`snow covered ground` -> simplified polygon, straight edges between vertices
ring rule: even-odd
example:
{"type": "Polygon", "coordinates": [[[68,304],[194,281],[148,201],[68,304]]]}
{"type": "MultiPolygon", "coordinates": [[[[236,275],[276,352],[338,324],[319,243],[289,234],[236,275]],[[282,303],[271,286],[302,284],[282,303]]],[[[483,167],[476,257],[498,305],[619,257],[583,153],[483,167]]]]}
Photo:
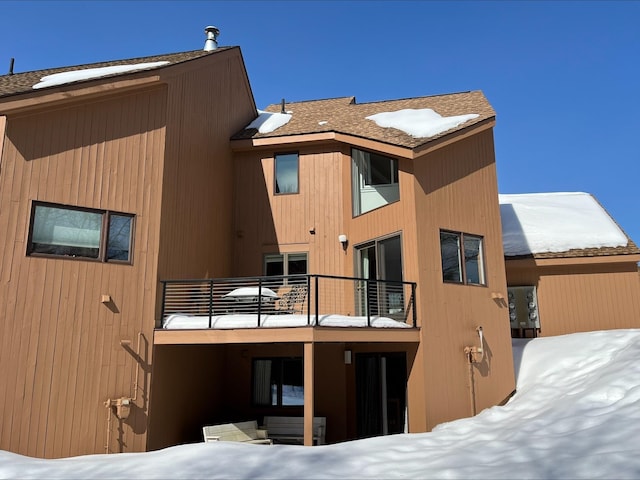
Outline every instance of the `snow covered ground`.
{"type": "Polygon", "coordinates": [[[203,443],[174,447],[156,452],[86,456],[53,460],[40,460],[0,451],[0,478],[130,479],[203,478],[263,479],[358,479],[362,478],[463,479],[576,479],[581,478],[640,479],[640,330],[611,330],[529,340],[514,340],[514,358],[517,375],[517,392],[507,405],[484,410],[475,417],[439,425],[431,433],[395,435],[317,447],[248,445],[231,443],[203,443]]]}

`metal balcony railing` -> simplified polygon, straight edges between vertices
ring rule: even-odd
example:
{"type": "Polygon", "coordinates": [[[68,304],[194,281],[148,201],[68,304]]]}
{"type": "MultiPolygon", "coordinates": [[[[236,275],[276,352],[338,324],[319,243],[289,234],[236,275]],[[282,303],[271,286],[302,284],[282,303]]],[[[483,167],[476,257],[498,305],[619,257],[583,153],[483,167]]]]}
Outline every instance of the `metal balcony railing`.
{"type": "Polygon", "coordinates": [[[415,292],[416,286],[415,282],[404,282],[324,275],[300,275],[185,280],[163,280],[161,322],[167,328],[167,321],[179,318],[193,320],[186,328],[235,328],[219,326],[232,317],[236,326],[245,324],[249,328],[280,325],[291,326],[307,325],[322,326],[361,326],[365,327],[386,326],[416,327],[415,292]],[[241,324],[239,318],[246,323],[241,324]]]}

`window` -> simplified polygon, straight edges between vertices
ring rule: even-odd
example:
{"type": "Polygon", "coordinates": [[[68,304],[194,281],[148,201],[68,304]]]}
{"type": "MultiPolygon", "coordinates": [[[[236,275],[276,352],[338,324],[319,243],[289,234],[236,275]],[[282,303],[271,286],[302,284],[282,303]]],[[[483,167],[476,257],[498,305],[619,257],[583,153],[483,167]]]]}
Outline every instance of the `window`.
{"type": "Polygon", "coordinates": [[[403,277],[402,270],[402,243],[400,235],[393,235],[375,240],[355,247],[355,253],[357,274],[360,278],[374,280],[385,280],[390,282],[366,282],[360,281],[357,290],[357,309],[358,315],[364,315],[368,312],[372,315],[402,316],[404,309],[404,288],[402,284],[403,277]]]}
{"type": "Polygon", "coordinates": [[[301,357],[279,358],[253,359],[253,404],[257,406],[300,406],[304,404],[304,388],[303,361],[301,357]]]}
{"type": "Polygon", "coordinates": [[[483,238],[478,236],[454,232],[440,231],[440,239],[442,263],[443,281],[446,282],[479,285],[485,285],[483,250],[483,238]]]}
{"type": "Polygon", "coordinates": [[[265,275],[270,276],[295,275],[307,275],[307,253],[284,253],[282,254],[271,254],[265,255],[265,268],[264,266],[265,275]]]}
{"type": "Polygon", "coordinates": [[[299,159],[297,153],[291,153],[287,154],[275,155],[275,194],[281,194],[298,193],[299,189],[298,183],[299,177],[298,173],[299,169],[299,159]]]}
{"type": "Polygon", "coordinates": [[[131,263],[131,247],[134,215],[76,207],[34,202],[32,208],[30,229],[27,254],[88,259],[106,262],[114,262],[131,263]]]}
{"type": "Polygon", "coordinates": [[[398,163],[396,159],[391,158],[374,153],[360,150],[353,148],[352,153],[352,184],[353,216],[357,216],[377,208],[399,200],[398,163]]]}

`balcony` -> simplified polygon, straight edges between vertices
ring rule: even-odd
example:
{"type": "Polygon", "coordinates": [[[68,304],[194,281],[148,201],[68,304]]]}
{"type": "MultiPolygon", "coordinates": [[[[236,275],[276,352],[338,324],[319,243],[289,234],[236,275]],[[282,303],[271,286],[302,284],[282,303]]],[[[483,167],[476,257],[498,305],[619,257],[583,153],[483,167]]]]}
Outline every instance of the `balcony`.
{"type": "Polygon", "coordinates": [[[416,328],[415,296],[416,284],[412,282],[404,282],[310,274],[305,275],[186,280],[163,280],[161,327],[168,330],[185,329],[235,329],[317,327],[416,328]]]}

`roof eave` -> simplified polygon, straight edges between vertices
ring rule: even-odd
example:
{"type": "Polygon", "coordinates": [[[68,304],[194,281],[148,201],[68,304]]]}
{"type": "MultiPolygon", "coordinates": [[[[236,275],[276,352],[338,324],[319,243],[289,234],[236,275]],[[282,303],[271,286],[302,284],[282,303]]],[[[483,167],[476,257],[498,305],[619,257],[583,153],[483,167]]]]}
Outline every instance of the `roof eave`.
{"type": "Polygon", "coordinates": [[[495,126],[495,117],[491,117],[469,127],[445,135],[435,140],[427,142],[417,147],[402,146],[374,139],[336,131],[314,133],[273,136],[231,140],[232,150],[237,151],[245,151],[255,149],[266,149],[285,145],[291,147],[306,144],[333,141],[367,149],[373,150],[393,156],[411,159],[415,159],[431,152],[495,126]]]}
{"type": "Polygon", "coordinates": [[[34,109],[40,109],[71,102],[80,98],[84,99],[117,93],[149,86],[160,83],[160,78],[158,74],[134,77],[122,78],[109,77],[73,84],[67,84],[17,95],[0,99],[0,115],[10,115],[27,112],[34,109]]]}
{"type": "Polygon", "coordinates": [[[417,158],[449,145],[453,143],[494,127],[496,123],[495,117],[489,117],[489,118],[470,126],[445,135],[435,140],[423,144],[413,149],[413,158],[417,158]]]}
{"type": "MultiPolygon", "coordinates": [[[[170,77],[193,68],[193,65],[203,62],[212,57],[215,53],[217,58],[220,54],[230,54],[235,51],[240,52],[239,47],[223,47],[217,50],[202,55],[132,72],[116,73],[100,77],[75,81],[59,85],[15,93],[0,98],[0,115],[9,115],[31,110],[35,108],[45,108],[80,99],[97,97],[114,93],[118,93],[164,83],[170,77]]],[[[145,57],[130,60],[143,60],[153,58],[162,58],[166,56],[157,56],[155,57],[145,57]]],[[[71,66],[59,72],[70,71],[71,66]]]]}
{"type": "Polygon", "coordinates": [[[590,256],[558,257],[554,258],[536,258],[535,256],[521,257],[505,257],[505,263],[511,268],[518,268],[555,266],[576,265],[626,263],[636,263],[640,262],[640,254],[614,254],[612,255],[590,256]]]}
{"type": "Polygon", "coordinates": [[[406,147],[402,147],[381,142],[371,139],[333,131],[319,133],[286,135],[280,136],[261,137],[250,139],[237,139],[231,140],[231,144],[232,150],[237,152],[258,149],[271,149],[282,146],[291,147],[298,147],[304,145],[317,144],[331,142],[341,143],[377,151],[398,157],[412,158],[411,149],[406,147]]]}

